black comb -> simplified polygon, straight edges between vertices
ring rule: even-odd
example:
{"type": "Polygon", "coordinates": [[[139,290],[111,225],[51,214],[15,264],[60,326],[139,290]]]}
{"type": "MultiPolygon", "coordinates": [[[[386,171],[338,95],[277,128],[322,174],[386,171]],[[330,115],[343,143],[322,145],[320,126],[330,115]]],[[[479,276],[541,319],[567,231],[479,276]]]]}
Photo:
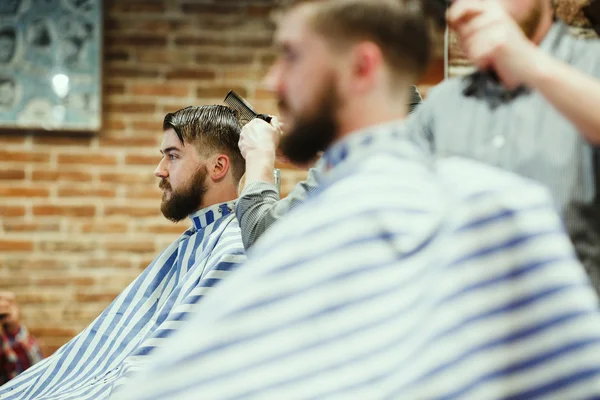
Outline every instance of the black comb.
{"type": "Polygon", "coordinates": [[[244,125],[254,118],[258,118],[263,120],[270,124],[271,120],[271,116],[264,114],[258,114],[247,101],[234,91],[230,90],[224,100],[224,103],[233,109],[237,111],[240,121],[244,125]]]}

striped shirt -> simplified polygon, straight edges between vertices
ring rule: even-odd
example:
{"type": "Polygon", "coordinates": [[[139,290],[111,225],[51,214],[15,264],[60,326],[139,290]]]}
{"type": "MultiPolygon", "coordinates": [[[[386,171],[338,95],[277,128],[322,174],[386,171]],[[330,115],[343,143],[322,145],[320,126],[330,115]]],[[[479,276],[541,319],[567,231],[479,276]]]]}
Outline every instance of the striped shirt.
{"type": "MultiPolygon", "coordinates": [[[[242,230],[242,237],[245,248],[249,249],[264,232],[295,207],[304,202],[309,195],[317,190],[322,178],[322,170],[323,164],[320,159],[313,168],[309,169],[306,180],[298,183],[284,199],[280,199],[278,190],[273,184],[265,182],[252,182],[245,186],[241,193],[236,208],[236,214],[242,230]]],[[[422,98],[416,86],[411,85],[408,105],[408,114],[412,113],[421,102],[422,98]]]]}
{"type": "Polygon", "coordinates": [[[559,399],[600,397],[600,320],[595,295],[563,229],[545,188],[507,172],[460,159],[449,159],[436,164],[419,145],[405,139],[401,124],[393,123],[358,132],[336,143],[324,156],[330,168],[319,191],[272,228],[251,248],[248,263],[201,304],[195,317],[154,356],[147,369],[135,376],[117,399],[267,399],[332,398],[475,399],[553,397],[559,399]]]}
{"type": "Polygon", "coordinates": [[[126,379],[128,374],[144,365],[149,355],[179,329],[195,309],[196,304],[238,265],[245,259],[239,226],[233,212],[234,202],[213,205],[191,215],[193,225],[150,264],[140,276],[131,283],[91,325],[53,354],[0,388],[0,399],[52,399],[95,400],[108,398],[116,383],[126,379]]]}
{"type": "MultiPolygon", "coordinates": [[[[600,199],[597,187],[599,179],[599,158],[598,149],[589,144],[573,124],[555,109],[538,91],[521,90],[514,94],[506,92],[500,85],[488,82],[484,89],[473,96],[467,96],[463,93],[469,82],[468,77],[449,79],[432,89],[407,126],[415,135],[419,132],[430,141],[434,150],[440,157],[451,156],[466,157],[510,171],[539,182],[549,189],[557,207],[560,211],[577,252],[599,294],[600,294],[600,199]]],[[[567,26],[562,21],[556,21],[540,45],[541,50],[589,75],[600,79],[600,40],[582,40],[569,35],[567,26]]]]}

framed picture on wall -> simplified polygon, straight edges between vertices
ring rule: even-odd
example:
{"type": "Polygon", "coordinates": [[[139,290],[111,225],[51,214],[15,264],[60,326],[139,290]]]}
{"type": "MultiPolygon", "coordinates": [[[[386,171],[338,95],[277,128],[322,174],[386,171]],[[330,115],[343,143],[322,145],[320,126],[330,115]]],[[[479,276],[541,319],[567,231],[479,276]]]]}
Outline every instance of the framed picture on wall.
{"type": "Polygon", "coordinates": [[[98,131],[101,125],[102,51],[102,0],[0,0],[0,128],[60,131],[98,131]]]}

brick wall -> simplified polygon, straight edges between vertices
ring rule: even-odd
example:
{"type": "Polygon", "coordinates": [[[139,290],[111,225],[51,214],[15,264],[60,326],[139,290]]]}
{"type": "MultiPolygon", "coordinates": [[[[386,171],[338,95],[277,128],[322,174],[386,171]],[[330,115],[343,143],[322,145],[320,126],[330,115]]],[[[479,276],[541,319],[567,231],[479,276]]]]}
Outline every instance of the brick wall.
{"type": "MultiPolygon", "coordinates": [[[[169,243],[186,228],[186,224],[173,225],[162,218],[158,209],[160,196],[153,170],[159,159],[157,149],[161,136],[161,124],[164,114],[192,104],[220,103],[225,93],[232,88],[248,98],[261,112],[277,113],[271,94],[261,88],[260,81],[274,57],[270,44],[273,26],[270,17],[276,0],[204,0],[106,0],[104,66],[104,111],[102,132],[88,137],[67,137],[48,134],[37,135],[15,132],[0,132],[0,288],[16,291],[26,324],[40,339],[46,354],[50,354],[83,328],[169,243]]],[[[443,78],[441,37],[437,37],[436,53],[438,57],[419,88],[423,92],[443,78]]],[[[284,194],[305,174],[282,164],[282,190],[284,194]]]]}

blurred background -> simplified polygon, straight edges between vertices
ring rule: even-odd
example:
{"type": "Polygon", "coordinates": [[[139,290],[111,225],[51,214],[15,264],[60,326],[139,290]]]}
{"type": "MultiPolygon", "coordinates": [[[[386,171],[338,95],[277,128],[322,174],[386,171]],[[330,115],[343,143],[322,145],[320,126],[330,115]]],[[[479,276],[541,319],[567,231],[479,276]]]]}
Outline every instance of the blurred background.
{"type": "MultiPolygon", "coordinates": [[[[0,119],[0,141],[0,288],[16,292],[25,324],[40,341],[45,355],[49,355],[90,323],[126,285],[146,267],[154,257],[187,228],[187,223],[173,224],[165,220],[159,212],[160,194],[153,171],[160,158],[158,148],[162,134],[162,120],[165,114],[190,105],[219,104],[231,88],[248,99],[259,112],[277,114],[275,98],[260,84],[275,56],[271,44],[277,0],[22,0],[22,7],[37,6],[42,19],[45,6],[50,14],[56,5],[78,7],[88,13],[97,13],[101,26],[86,33],[90,38],[98,34],[99,101],[100,129],[91,132],[84,129],[50,130],[16,127],[0,119]]],[[[590,37],[595,35],[580,10],[588,0],[561,0],[556,2],[557,13],[570,24],[575,34],[590,37]]],[[[444,59],[443,32],[436,32],[435,57],[429,72],[418,86],[422,95],[444,78],[444,59]]],[[[449,44],[449,75],[466,74],[470,69],[451,34],[449,44]]],[[[305,177],[305,172],[288,165],[277,165],[282,171],[282,196],[286,195],[294,184],[305,177]]],[[[31,46],[44,46],[44,27],[35,19],[20,22],[18,29],[39,38],[31,46]]],[[[75,51],[83,49],[94,63],[93,51],[77,45],[77,34],[61,39],[64,26],[59,26],[58,40],[72,40],[75,51]]],[[[24,58],[28,48],[17,47],[16,57],[24,58]]],[[[5,7],[21,3],[17,0],[1,0],[5,7]]],[[[48,76],[56,76],[52,63],[47,63],[48,76]]],[[[58,94],[63,82],[61,77],[53,83],[58,94]]],[[[9,17],[0,15],[0,33],[9,17]]],[[[0,52],[0,87],[4,71],[0,52]]],[[[39,113],[31,112],[29,121],[36,122],[39,113]]],[[[77,82],[71,81],[70,88],[77,88],[77,82]]],[[[36,64],[44,66],[43,57],[36,64]]]]}

